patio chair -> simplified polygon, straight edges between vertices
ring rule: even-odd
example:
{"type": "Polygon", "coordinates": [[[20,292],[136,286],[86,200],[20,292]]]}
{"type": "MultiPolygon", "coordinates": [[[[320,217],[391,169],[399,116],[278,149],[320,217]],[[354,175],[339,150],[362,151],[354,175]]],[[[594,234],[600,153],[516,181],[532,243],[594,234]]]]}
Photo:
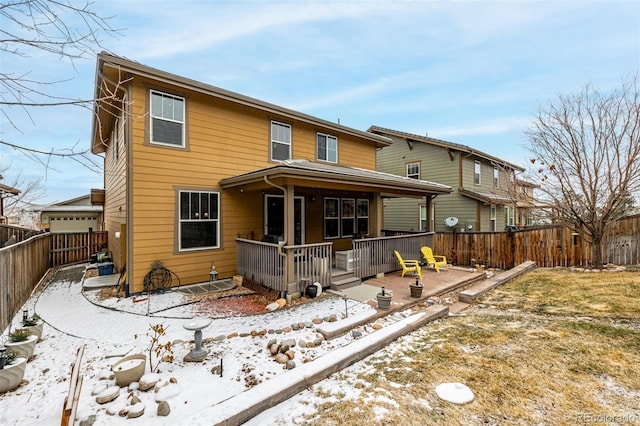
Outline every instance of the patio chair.
{"type": "Polygon", "coordinates": [[[396,249],[394,253],[398,260],[402,268],[402,277],[404,277],[407,272],[415,272],[422,281],[422,268],[418,260],[404,260],[396,249]]]}
{"type": "Polygon", "coordinates": [[[447,261],[445,256],[434,255],[432,249],[426,245],[421,248],[421,252],[426,262],[427,266],[433,265],[436,272],[440,273],[440,267],[447,267],[448,265],[447,261]]]}

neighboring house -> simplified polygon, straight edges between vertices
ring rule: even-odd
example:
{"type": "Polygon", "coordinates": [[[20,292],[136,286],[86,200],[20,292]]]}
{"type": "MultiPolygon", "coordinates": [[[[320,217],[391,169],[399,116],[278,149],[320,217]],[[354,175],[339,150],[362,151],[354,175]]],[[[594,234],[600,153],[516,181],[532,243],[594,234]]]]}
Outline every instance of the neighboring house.
{"type": "Polygon", "coordinates": [[[377,152],[377,170],[415,179],[422,179],[440,183],[454,188],[453,193],[438,196],[429,207],[428,200],[394,199],[385,201],[384,214],[384,228],[392,230],[449,232],[455,231],[502,231],[508,226],[523,226],[529,224],[532,205],[532,186],[515,179],[516,173],[524,172],[523,168],[464,145],[380,127],[372,126],[367,130],[374,134],[387,137],[394,141],[391,145],[377,152]]]}
{"type": "Polygon", "coordinates": [[[179,279],[181,285],[206,282],[213,264],[221,279],[238,273],[270,288],[285,293],[299,290],[302,277],[327,285],[326,276],[334,253],[351,249],[354,240],[363,236],[376,237],[381,235],[383,198],[390,196],[429,198],[452,191],[449,186],[376,172],[376,151],[390,143],[388,138],[348,127],[165,72],[102,52],[97,61],[94,113],[91,150],[95,154],[104,154],[104,191],[91,191],[94,202],[104,204],[105,224],[114,261],[118,270],[126,266],[128,292],[135,293],[145,290],[145,283],[150,283],[152,262],[158,260],[179,279]]]}
{"type": "Polygon", "coordinates": [[[52,233],[69,233],[95,231],[99,231],[103,230],[103,207],[99,205],[92,205],[90,195],[86,195],[49,205],[38,209],[40,216],[40,229],[48,231],[52,233]]]}

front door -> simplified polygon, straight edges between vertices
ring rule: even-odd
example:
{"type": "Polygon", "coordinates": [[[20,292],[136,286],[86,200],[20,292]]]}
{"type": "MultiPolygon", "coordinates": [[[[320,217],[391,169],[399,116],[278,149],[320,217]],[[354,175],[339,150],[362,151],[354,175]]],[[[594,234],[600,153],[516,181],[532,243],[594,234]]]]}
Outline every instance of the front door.
{"type": "MultiPolygon", "coordinates": [[[[265,235],[274,235],[280,237],[284,235],[285,224],[284,223],[284,196],[278,195],[265,195],[265,235]]],[[[300,196],[295,196],[294,201],[294,245],[301,245],[305,243],[304,202],[304,197],[300,196]]]]}

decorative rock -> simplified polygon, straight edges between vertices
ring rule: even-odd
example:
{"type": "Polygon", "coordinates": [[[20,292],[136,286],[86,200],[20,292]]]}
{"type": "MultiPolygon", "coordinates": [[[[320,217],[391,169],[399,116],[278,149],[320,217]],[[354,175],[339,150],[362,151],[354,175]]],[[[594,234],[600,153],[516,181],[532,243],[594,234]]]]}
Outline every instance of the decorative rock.
{"type": "Polygon", "coordinates": [[[153,373],[147,373],[140,378],[139,383],[140,389],[141,391],[145,391],[154,387],[159,382],[160,378],[159,374],[153,373]]]}
{"type": "Polygon", "coordinates": [[[300,326],[299,328],[299,324],[292,324],[291,326],[292,330],[296,331],[299,330],[300,326]]]}
{"type": "Polygon", "coordinates": [[[158,405],[157,411],[157,415],[160,416],[168,416],[170,413],[170,407],[168,402],[166,401],[160,401],[158,405]]]}
{"type": "Polygon", "coordinates": [[[282,332],[282,329],[279,329],[275,330],[275,333],[278,334],[282,334],[283,330],[282,332]]]}
{"type": "Polygon", "coordinates": [[[79,422],[79,426],[91,426],[95,423],[96,419],[96,415],[94,414],[90,415],[87,418],[83,419],[79,422]]]}
{"type": "Polygon", "coordinates": [[[267,344],[267,348],[269,348],[273,345],[277,343],[277,340],[275,339],[270,339],[267,344]]]}
{"type": "Polygon", "coordinates": [[[178,383],[177,378],[173,377],[172,376],[169,380],[169,382],[174,384],[178,383]]]}
{"type": "Polygon", "coordinates": [[[304,340],[300,339],[298,342],[298,346],[302,348],[306,348],[307,346],[307,342],[304,340]]]}
{"type": "MultiPolygon", "coordinates": [[[[123,402],[116,402],[107,407],[106,411],[105,411],[107,415],[114,416],[118,414],[124,409],[127,407],[127,404],[123,402]]],[[[126,416],[126,411],[125,414],[126,416]]]]}
{"type": "Polygon", "coordinates": [[[329,316],[328,321],[329,322],[335,322],[337,321],[337,317],[336,314],[333,314],[329,316]]]}
{"type": "Polygon", "coordinates": [[[117,386],[111,386],[106,389],[100,393],[96,397],[96,403],[103,404],[115,400],[120,394],[120,387],[116,385],[117,386]]]}
{"type": "Polygon", "coordinates": [[[362,333],[356,330],[352,330],[352,332],[351,333],[353,338],[358,338],[362,337],[362,333]]]}
{"type": "Polygon", "coordinates": [[[145,405],[142,403],[138,403],[129,407],[129,410],[127,414],[127,418],[135,418],[139,417],[144,413],[145,405]]]}
{"type": "Polygon", "coordinates": [[[181,390],[180,386],[176,384],[170,384],[164,387],[157,392],[155,399],[156,402],[164,401],[168,399],[172,398],[180,394],[181,390]]]}
{"type": "Polygon", "coordinates": [[[282,342],[283,345],[290,347],[294,347],[296,346],[296,342],[295,339],[287,339],[282,342]]]}
{"type": "Polygon", "coordinates": [[[252,337],[256,337],[258,334],[259,333],[255,330],[252,330],[250,333],[252,337]]]}
{"type": "Polygon", "coordinates": [[[137,390],[140,388],[139,382],[133,382],[128,385],[127,390],[130,392],[137,390]]]}
{"type": "Polygon", "coordinates": [[[226,338],[227,337],[223,335],[219,335],[213,338],[214,343],[215,342],[220,342],[225,340],[226,338]]]}
{"type": "Polygon", "coordinates": [[[322,324],[323,323],[323,319],[321,318],[314,318],[312,321],[312,323],[318,325],[318,324],[322,324]]]}
{"type": "Polygon", "coordinates": [[[296,366],[295,362],[292,360],[288,360],[286,364],[286,369],[289,370],[294,369],[296,366]]]}
{"type": "Polygon", "coordinates": [[[280,347],[281,346],[276,343],[273,343],[269,348],[271,355],[275,355],[279,353],[280,347]]]}
{"type": "Polygon", "coordinates": [[[280,353],[278,353],[275,357],[275,361],[281,364],[285,364],[289,361],[289,357],[287,355],[280,353]]]}
{"type": "Polygon", "coordinates": [[[285,345],[281,345],[279,349],[280,354],[281,353],[285,353],[289,350],[289,346],[285,345]]]}
{"type": "Polygon", "coordinates": [[[288,333],[292,331],[292,328],[290,327],[284,327],[283,330],[283,332],[288,333]]]}
{"type": "Polygon", "coordinates": [[[267,330],[265,329],[261,330],[257,333],[261,336],[265,336],[267,334],[267,330]]]}
{"type": "Polygon", "coordinates": [[[142,402],[136,395],[132,396],[130,404],[133,405],[137,404],[142,402]]]}
{"type": "Polygon", "coordinates": [[[107,383],[100,383],[94,387],[91,392],[91,396],[95,396],[101,393],[109,387],[109,384],[107,383]]]}
{"type": "Polygon", "coordinates": [[[378,323],[374,323],[376,324],[373,324],[372,328],[375,330],[379,330],[383,328],[384,327],[380,324],[378,323]]]}
{"type": "Polygon", "coordinates": [[[464,404],[473,401],[474,397],[473,393],[466,385],[459,383],[444,383],[437,386],[435,390],[438,396],[442,399],[449,402],[457,404],[464,404]]]}
{"type": "Polygon", "coordinates": [[[304,322],[304,327],[308,328],[312,328],[313,327],[313,323],[311,322],[304,322]]]}
{"type": "Polygon", "coordinates": [[[295,355],[295,353],[293,351],[289,350],[284,353],[290,360],[294,359],[295,355]]]}
{"type": "Polygon", "coordinates": [[[236,332],[234,332],[227,336],[227,339],[229,339],[233,338],[238,337],[238,333],[236,332]]]}
{"type": "Polygon", "coordinates": [[[268,332],[268,334],[275,334],[275,330],[273,329],[269,329],[268,332]]]}
{"type": "Polygon", "coordinates": [[[298,328],[300,329],[304,329],[306,326],[306,324],[302,322],[298,323],[298,328]]]}
{"type": "Polygon", "coordinates": [[[247,337],[251,334],[247,333],[241,333],[240,332],[239,337],[247,337]]]}
{"type": "Polygon", "coordinates": [[[319,338],[315,338],[313,344],[314,342],[314,346],[320,346],[322,344],[323,340],[324,339],[319,338]]]}

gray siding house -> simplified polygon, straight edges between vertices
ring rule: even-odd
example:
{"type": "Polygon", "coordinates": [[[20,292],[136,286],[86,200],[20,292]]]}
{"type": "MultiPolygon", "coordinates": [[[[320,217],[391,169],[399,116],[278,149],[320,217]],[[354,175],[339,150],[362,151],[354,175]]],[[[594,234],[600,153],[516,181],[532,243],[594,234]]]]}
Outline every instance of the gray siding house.
{"type": "Polygon", "coordinates": [[[515,178],[516,174],[525,170],[521,167],[464,145],[390,129],[372,126],[367,131],[392,139],[393,143],[377,152],[377,170],[383,172],[449,185],[454,190],[449,194],[439,195],[431,200],[421,200],[401,198],[384,200],[384,228],[388,230],[409,231],[462,232],[501,231],[508,226],[526,226],[529,221],[528,213],[533,207],[533,199],[522,195],[531,191],[523,191],[522,182],[515,178]]]}

